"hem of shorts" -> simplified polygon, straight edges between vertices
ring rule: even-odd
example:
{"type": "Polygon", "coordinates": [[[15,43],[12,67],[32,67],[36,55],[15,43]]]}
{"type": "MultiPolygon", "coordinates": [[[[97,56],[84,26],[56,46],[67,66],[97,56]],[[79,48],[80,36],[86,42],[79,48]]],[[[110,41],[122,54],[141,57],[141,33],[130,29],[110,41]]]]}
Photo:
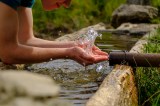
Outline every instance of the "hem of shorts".
{"type": "Polygon", "coordinates": [[[2,1],[0,1],[1,2],[11,8],[15,10],[17,10],[17,8],[13,6],[12,5],[7,3],[8,2],[2,1]]]}

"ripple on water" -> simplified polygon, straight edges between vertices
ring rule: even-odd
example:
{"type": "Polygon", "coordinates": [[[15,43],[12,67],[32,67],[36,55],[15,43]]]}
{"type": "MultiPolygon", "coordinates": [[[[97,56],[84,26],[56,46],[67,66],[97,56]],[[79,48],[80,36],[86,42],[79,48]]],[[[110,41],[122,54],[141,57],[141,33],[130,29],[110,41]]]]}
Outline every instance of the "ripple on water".
{"type": "MultiPolygon", "coordinates": [[[[60,60],[56,60],[44,63],[36,64],[35,64],[28,68],[34,72],[35,72],[51,76],[55,81],[61,85],[60,99],[61,98],[71,102],[75,104],[75,106],[85,106],[86,101],[94,94],[105,77],[111,70],[113,68],[108,66],[108,61],[105,61],[97,64],[91,65],[86,68],[72,60],[66,60],[58,59],[60,60]],[[101,69],[101,70],[96,71],[98,65],[99,66],[102,65],[104,66],[101,69]]],[[[99,47],[104,51],[108,52],[114,50],[114,51],[117,50],[117,51],[122,50],[130,50],[131,48],[138,39],[140,37],[135,36],[131,36],[123,35],[124,36],[116,35],[112,35],[107,33],[103,33],[102,40],[99,38],[97,39],[95,44],[99,47]]]]}
{"type": "Polygon", "coordinates": [[[61,87],[60,98],[64,99],[75,104],[75,106],[84,106],[87,100],[95,93],[98,88],[104,77],[108,74],[112,67],[109,67],[108,65],[108,61],[106,61],[96,64],[88,66],[86,68],[72,60],[66,60],[61,59],[52,61],[45,63],[35,64],[29,68],[34,72],[35,72],[51,76],[55,81],[61,85],[61,87]],[[96,69],[98,65],[103,65],[105,66],[101,69],[102,70],[96,71],[96,69]]]}

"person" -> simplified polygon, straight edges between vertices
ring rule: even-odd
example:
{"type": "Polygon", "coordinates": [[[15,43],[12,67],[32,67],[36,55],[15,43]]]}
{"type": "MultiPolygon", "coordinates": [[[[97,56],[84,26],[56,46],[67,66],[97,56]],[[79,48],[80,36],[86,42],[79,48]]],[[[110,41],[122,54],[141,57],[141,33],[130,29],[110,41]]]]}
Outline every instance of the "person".
{"type": "MultiPolygon", "coordinates": [[[[91,49],[93,49],[93,54],[87,54],[82,47],[82,46],[77,45],[76,43],[72,41],[66,42],[59,42],[46,40],[38,38],[35,37],[33,33],[33,24],[32,11],[32,7],[34,3],[34,0],[0,0],[0,58],[3,63],[10,64],[17,64],[36,63],[48,61],[51,59],[57,59],[66,58],[74,60],[83,65],[87,65],[95,63],[109,59],[108,58],[108,54],[102,51],[98,48],[95,46],[91,49]]],[[[47,10],[51,10],[61,7],[59,6],[69,7],[71,0],[42,0],[42,4],[44,9],[47,10]]]]}

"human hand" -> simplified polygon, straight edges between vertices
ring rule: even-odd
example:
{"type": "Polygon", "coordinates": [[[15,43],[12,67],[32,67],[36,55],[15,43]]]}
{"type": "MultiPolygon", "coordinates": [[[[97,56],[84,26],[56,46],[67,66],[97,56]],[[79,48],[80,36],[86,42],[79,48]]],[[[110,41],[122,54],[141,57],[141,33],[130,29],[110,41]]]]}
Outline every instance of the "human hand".
{"type": "Polygon", "coordinates": [[[97,47],[93,47],[93,52],[92,54],[88,54],[83,48],[76,46],[75,47],[69,48],[69,50],[68,55],[70,59],[72,59],[85,66],[88,65],[95,63],[97,63],[103,61],[108,60],[108,56],[107,53],[103,52],[99,49],[97,47]]]}
{"type": "Polygon", "coordinates": [[[108,57],[108,53],[101,51],[98,47],[94,45],[92,49],[92,53],[95,55],[104,55],[108,57]]]}

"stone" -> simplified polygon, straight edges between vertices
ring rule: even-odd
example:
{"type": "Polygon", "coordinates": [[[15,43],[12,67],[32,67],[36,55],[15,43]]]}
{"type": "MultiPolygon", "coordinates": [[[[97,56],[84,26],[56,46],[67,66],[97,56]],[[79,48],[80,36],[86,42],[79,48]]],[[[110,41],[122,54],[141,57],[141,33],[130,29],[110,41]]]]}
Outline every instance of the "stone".
{"type": "Polygon", "coordinates": [[[138,101],[136,85],[134,79],[133,70],[130,66],[120,65],[116,65],[114,69],[112,71],[104,80],[98,90],[89,100],[86,105],[87,106],[138,106],[138,101]]]}
{"type": "Polygon", "coordinates": [[[138,35],[139,36],[144,35],[154,30],[158,27],[160,26],[156,24],[148,24],[144,23],[136,24],[128,23],[124,23],[122,24],[117,28],[115,32],[113,32],[114,35],[114,33],[119,31],[124,32],[128,32],[124,34],[131,35],[138,35]]]}
{"type": "MultiPolygon", "coordinates": [[[[149,33],[148,33],[136,42],[136,43],[131,49],[129,52],[132,53],[143,53],[144,44],[145,46],[148,42],[148,39],[155,36],[157,33],[157,31],[155,30],[153,30],[149,33]]],[[[160,25],[156,25],[158,26],[155,28],[159,28],[160,26],[160,25]]]]}
{"type": "Polygon", "coordinates": [[[104,23],[99,23],[95,25],[94,25],[84,28],[82,28],[82,29],[71,34],[67,34],[61,37],[56,39],[56,41],[64,41],[62,42],[69,41],[73,41],[77,40],[78,36],[80,36],[80,35],[85,33],[89,28],[93,28],[95,30],[102,30],[107,29],[104,27],[106,27],[104,23]]]}
{"type": "Polygon", "coordinates": [[[150,5],[151,4],[151,0],[127,0],[127,2],[126,0],[127,4],[131,4],[142,5],[150,5]]]}
{"type": "Polygon", "coordinates": [[[122,24],[123,23],[131,22],[132,23],[149,23],[151,19],[152,19],[158,16],[158,9],[150,6],[134,5],[130,5],[124,4],[122,5],[113,12],[112,17],[111,25],[115,28],[116,28],[122,24]]]}
{"type": "MultiPolygon", "coordinates": [[[[25,71],[15,71],[12,70],[8,71],[1,71],[0,74],[0,106],[64,106],[64,104],[63,105],[54,105],[55,104],[59,101],[55,100],[58,96],[60,89],[60,87],[56,84],[52,78],[47,76],[29,72],[25,71]],[[48,105],[48,104],[52,104],[52,105],[48,105]]],[[[72,105],[68,105],[66,106],[70,106],[72,105]]],[[[67,104],[66,102],[65,104],[67,104]]],[[[60,102],[58,103],[59,104],[60,102]]],[[[62,102],[63,103],[65,102],[62,102]]]]}

